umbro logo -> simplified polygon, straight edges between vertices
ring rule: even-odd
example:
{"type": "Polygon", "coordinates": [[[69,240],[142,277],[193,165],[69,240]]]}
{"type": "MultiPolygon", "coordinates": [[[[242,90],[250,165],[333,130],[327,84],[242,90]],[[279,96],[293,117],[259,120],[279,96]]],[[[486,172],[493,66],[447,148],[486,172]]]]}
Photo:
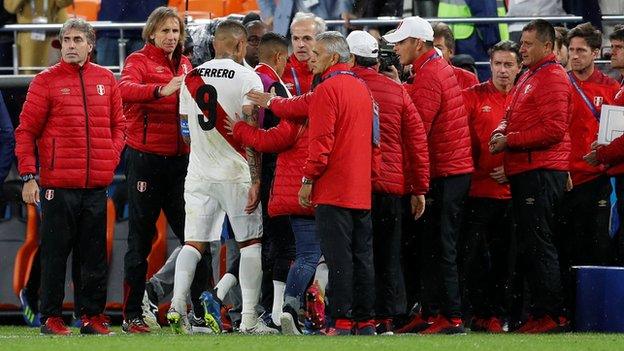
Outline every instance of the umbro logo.
{"type": "Polygon", "coordinates": [[[528,92],[532,89],[532,85],[531,84],[527,84],[524,90],[524,94],[528,94],[528,92]]]}
{"type": "Polygon", "coordinates": [[[528,205],[534,205],[535,203],[535,199],[533,198],[526,198],[525,200],[525,204],[528,205]]]}
{"type": "Polygon", "coordinates": [[[70,95],[71,89],[69,88],[64,88],[60,89],[60,91],[61,95],[70,95]]]}
{"type": "Polygon", "coordinates": [[[163,66],[157,66],[155,69],[156,72],[159,73],[164,73],[165,69],[163,66]]]}
{"type": "Polygon", "coordinates": [[[488,113],[492,111],[492,108],[490,106],[486,105],[481,107],[481,112],[488,113]]]}

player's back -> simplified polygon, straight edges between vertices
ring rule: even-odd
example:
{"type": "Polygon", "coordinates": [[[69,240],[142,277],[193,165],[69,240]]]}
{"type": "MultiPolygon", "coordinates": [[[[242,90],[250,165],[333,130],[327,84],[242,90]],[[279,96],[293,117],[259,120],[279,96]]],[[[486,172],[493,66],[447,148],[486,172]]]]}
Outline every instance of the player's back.
{"type": "Polygon", "coordinates": [[[191,140],[191,152],[189,158],[188,177],[211,182],[250,182],[249,169],[242,146],[235,142],[224,127],[228,115],[234,118],[235,114],[242,116],[242,105],[253,105],[247,98],[245,94],[253,89],[262,91],[263,87],[260,79],[256,73],[230,59],[214,59],[199,66],[189,73],[186,77],[180,93],[180,114],[188,115],[188,122],[191,140]]]}

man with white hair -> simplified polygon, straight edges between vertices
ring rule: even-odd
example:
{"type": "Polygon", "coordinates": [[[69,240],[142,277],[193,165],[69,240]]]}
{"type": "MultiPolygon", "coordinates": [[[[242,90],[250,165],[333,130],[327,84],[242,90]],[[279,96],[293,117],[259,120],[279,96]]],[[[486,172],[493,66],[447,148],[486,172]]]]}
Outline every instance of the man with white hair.
{"type": "Polygon", "coordinates": [[[433,47],[434,31],[427,21],[419,17],[408,17],[401,22],[394,33],[385,35],[384,40],[395,44],[394,49],[403,65],[412,65],[412,75],[405,86],[413,101],[423,121],[428,137],[431,183],[427,197],[428,210],[417,224],[421,238],[421,268],[423,313],[418,315],[410,324],[413,331],[425,329],[422,333],[464,333],[457,266],[457,244],[465,200],[468,193],[473,165],[470,134],[467,116],[460,88],[452,68],[433,47]]]}
{"type": "Polygon", "coordinates": [[[311,90],[313,75],[312,68],[309,60],[312,54],[312,49],[315,43],[315,37],[326,30],[326,26],[324,20],[311,13],[299,12],[296,13],[290,26],[291,34],[291,44],[293,52],[289,58],[283,74],[282,79],[293,96],[297,95],[301,95],[311,90]]]}

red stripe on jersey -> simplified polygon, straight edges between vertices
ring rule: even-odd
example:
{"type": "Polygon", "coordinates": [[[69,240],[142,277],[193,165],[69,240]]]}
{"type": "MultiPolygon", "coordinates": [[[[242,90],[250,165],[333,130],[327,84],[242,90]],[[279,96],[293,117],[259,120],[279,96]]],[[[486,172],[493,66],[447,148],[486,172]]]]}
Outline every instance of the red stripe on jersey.
{"type": "Polygon", "coordinates": [[[221,135],[229,144],[233,148],[238,152],[246,159],[246,153],[243,146],[235,141],[225,128],[225,120],[229,118],[217,100],[218,93],[214,87],[205,83],[202,77],[196,74],[195,70],[185,78],[185,83],[190,94],[195,100],[203,115],[197,116],[189,116],[189,118],[198,118],[203,130],[209,130],[216,127],[217,130],[221,135]],[[204,129],[203,125],[211,125],[210,129],[204,129]]]}

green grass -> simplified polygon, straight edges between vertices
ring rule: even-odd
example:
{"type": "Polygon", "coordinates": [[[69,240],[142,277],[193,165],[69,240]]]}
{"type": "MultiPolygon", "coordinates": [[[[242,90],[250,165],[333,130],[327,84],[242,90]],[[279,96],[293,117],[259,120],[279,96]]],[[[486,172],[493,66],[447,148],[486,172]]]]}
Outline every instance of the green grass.
{"type": "Polygon", "coordinates": [[[358,351],[367,350],[465,351],[476,350],[510,351],[519,350],[525,351],[558,350],[572,351],[577,350],[624,350],[624,334],[586,334],[528,335],[509,334],[503,335],[470,334],[461,336],[420,336],[416,335],[357,337],[340,337],[306,336],[297,337],[281,336],[248,336],[235,334],[182,336],[174,335],[167,329],[147,335],[123,335],[118,327],[113,328],[117,335],[111,336],[80,336],[77,329],[72,330],[77,334],[69,337],[60,337],[40,336],[38,329],[10,326],[0,326],[0,350],[68,350],[97,351],[101,350],[130,351],[146,350],[153,351],[221,351],[290,350],[305,351],[354,350],[358,351]]]}

